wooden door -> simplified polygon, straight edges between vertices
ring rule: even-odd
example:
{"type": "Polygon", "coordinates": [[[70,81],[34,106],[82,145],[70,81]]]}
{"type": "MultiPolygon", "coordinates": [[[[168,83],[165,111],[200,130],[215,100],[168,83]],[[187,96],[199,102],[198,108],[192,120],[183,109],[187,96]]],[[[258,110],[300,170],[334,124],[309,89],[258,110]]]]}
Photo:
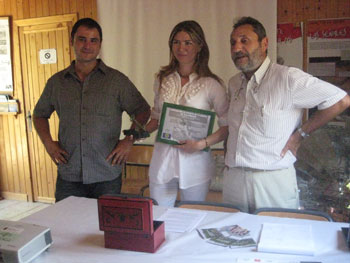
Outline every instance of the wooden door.
{"type": "MultiPolygon", "coordinates": [[[[69,66],[73,58],[73,54],[70,43],[70,33],[73,25],[77,19],[76,13],[68,15],[64,15],[14,21],[14,46],[15,56],[20,57],[22,82],[19,84],[23,90],[24,94],[24,106],[27,122],[26,122],[29,149],[33,196],[34,201],[53,203],[55,201],[54,196],[57,173],[57,168],[46,151],[32,124],[32,116],[33,110],[45,86],[47,80],[54,74],[69,66]],[[39,55],[40,51],[50,49],[52,56],[52,51],[56,51],[57,60],[48,64],[42,64],[39,55]]],[[[55,112],[49,120],[50,126],[50,130],[54,140],[57,140],[58,128],[59,121],[55,112]]]]}

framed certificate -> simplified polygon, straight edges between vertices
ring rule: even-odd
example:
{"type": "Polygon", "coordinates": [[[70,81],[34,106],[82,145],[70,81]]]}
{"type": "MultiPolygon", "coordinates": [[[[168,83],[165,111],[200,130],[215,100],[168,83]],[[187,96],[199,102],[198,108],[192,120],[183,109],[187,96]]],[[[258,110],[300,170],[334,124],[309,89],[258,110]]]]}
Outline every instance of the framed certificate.
{"type": "Polygon", "coordinates": [[[174,145],[179,144],[179,141],[190,139],[193,140],[199,140],[204,138],[211,134],[214,126],[215,113],[210,111],[179,105],[168,103],[164,103],[163,105],[161,117],[157,136],[156,141],[160,142],[174,145]]]}

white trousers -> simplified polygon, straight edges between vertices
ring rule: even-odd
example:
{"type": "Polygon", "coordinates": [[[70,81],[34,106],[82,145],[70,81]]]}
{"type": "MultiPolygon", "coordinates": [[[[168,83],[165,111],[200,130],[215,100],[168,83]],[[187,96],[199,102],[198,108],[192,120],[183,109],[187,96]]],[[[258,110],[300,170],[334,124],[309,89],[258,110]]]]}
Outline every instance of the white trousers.
{"type": "Polygon", "coordinates": [[[181,201],[205,201],[209,188],[210,181],[205,182],[205,183],[184,189],[179,189],[179,183],[178,178],[174,178],[166,184],[158,184],[150,183],[150,196],[157,201],[160,206],[174,207],[177,196],[178,190],[180,191],[180,195],[181,201]]]}
{"type": "Polygon", "coordinates": [[[295,166],[291,166],[290,168],[270,171],[266,170],[260,170],[245,168],[225,168],[223,184],[223,202],[232,204],[238,207],[243,211],[253,213],[257,208],[268,207],[293,208],[294,209],[299,208],[299,193],[297,185],[295,166]]]}

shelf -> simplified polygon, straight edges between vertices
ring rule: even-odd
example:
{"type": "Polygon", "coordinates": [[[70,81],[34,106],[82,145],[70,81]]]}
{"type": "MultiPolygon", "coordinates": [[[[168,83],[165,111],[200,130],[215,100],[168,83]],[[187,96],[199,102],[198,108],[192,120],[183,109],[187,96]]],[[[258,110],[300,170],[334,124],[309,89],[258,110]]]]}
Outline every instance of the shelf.
{"type": "Polygon", "coordinates": [[[4,102],[0,102],[0,115],[17,115],[18,113],[19,106],[17,101],[15,100],[11,100],[13,101],[4,102]]]}
{"type": "Polygon", "coordinates": [[[19,113],[15,112],[0,112],[0,115],[16,115],[19,113]]]}

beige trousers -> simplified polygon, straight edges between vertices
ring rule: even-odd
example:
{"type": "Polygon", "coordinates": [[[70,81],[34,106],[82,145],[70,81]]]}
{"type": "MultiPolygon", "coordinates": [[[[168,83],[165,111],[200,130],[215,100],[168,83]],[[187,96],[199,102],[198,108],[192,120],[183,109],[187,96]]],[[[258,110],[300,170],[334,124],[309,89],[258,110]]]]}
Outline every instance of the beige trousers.
{"type": "Polygon", "coordinates": [[[225,168],[223,184],[223,202],[233,204],[245,212],[253,213],[256,209],[264,207],[299,208],[299,193],[297,185],[296,174],[295,168],[292,165],[290,168],[278,170],[259,170],[247,168],[225,168]]]}

